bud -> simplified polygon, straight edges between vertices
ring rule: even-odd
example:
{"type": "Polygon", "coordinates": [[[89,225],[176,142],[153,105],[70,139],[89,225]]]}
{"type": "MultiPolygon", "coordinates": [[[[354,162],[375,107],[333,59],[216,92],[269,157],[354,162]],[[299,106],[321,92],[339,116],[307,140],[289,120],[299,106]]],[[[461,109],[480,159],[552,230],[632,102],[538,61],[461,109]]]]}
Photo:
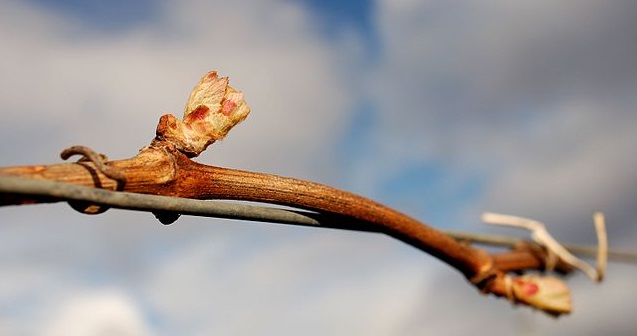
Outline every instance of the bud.
{"type": "Polygon", "coordinates": [[[228,77],[218,77],[216,72],[212,71],[204,76],[194,88],[186,104],[183,121],[179,120],[171,114],[162,116],[156,131],[157,139],[171,142],[184,153],[190,157],[196,157],[212,143],[225,137],[232,127],[244,120],[249,115],[250,109],[244,100],[242,93],[229,86],[228,77]]]}
{"type": "Polygon", "coordinates": [[[569,288],[566,285],[562,280],[554,277],[533,275],[527,275],[518,277],[512,279],[512,287],[513,293],[516,299],[527,303],[541,310],[554,315],[558,315],[571,312],[572,306],[569,288]]]}

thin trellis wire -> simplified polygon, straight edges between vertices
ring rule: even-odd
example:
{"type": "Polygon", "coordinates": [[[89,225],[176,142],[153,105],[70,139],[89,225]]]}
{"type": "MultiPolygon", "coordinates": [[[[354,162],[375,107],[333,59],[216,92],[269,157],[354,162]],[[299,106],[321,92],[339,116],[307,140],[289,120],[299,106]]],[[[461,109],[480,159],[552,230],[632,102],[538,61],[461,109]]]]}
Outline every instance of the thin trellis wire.
{"type": "MultiPolygon", "coordinates": [[[[48,198],[57,201],[83,202],[120,209],[150,212],[161,214],[187,215],[284,224],[314,227],[342,229],[369,232],[383,232],[380,229],[368,223],[357,221],[338,215],[286,209],[239,203],[223,202],[211,200],[200,200],[116,191],[94,188],[47,180],[35,179],[4,175],[0,175],[0,200],[3,193],[10,196],[21,195],[25,198],[32,197],[48,198]]],[[[469,242],[490,245],[511,247],[525,241],[518,238],[451,231],[442,231],[448,235],[456,239],[469,242]]],[[[633,263],[637,262],[637,253],[618,251],[609,251],[608,257],[614,260],[633,263]]],[[[564,245],[568,250],[576,254],[589,257],[596,257],[597,249],[589,246],[571,245],[564,245]]]]}

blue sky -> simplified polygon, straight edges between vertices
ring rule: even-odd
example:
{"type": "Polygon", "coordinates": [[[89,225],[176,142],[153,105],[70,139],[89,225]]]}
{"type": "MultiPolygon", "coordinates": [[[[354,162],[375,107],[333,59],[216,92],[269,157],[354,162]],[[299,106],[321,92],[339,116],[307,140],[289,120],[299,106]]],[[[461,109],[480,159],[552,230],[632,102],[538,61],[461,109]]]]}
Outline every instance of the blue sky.
{"type": "MultiPolygon", "coordinates": [[[[225,139],[197,159],[204,163],[279,174],[321,182],[373,198],[438,227],[484,232],[497,230],[479,225],[479,213],[487,210],[526,216],[546,222],[557,237],[567,242],[594,243],[591,215],[596,210],[606,211],[612,247],[635,250],[637,166],[635,151],[637,60],[635,5],[627,2],[554,1],[322,1],[274,0],[257,2],[180,0],[148,1],[7,1],[0,4],[0,110],[0,150],[3,166],[59,162],[58,152],[73,144],[85,144],[114,158],[130,157],[151,140],[159,115],[180,113],[191,88],[205,71],[217,70],[245,93],[253,113],[225,139]]],[[[137,335],[209,334],[350,335],[466,334],[486,327],[495,335],[530,333],[549,335],[609,332],[623,335],[634,329],[635,298],[630,290],[636,267],[612,263],[606,283],[596,287],[581,275],[571,277],[575,314],[557,321],[477,294],[455,271],[410,247],[379,235],[186,217],[164,228],[149,214],[112,210],[98,216],[82,216],[63,204],[0,208],[0,331],[9,334],[48,335],[93,335],[106,328],[137,335]]]]}

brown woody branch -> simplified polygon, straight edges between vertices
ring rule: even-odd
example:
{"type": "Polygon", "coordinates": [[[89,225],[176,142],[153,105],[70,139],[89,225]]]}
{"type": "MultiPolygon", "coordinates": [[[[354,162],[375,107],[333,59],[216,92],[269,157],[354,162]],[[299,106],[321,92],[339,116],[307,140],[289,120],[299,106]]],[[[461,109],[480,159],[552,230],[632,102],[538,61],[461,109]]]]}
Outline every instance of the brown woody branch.
{"type": "MultiPolygon", "coordinates": [[[[153,145],[144,149],[134,158],[107,162],[108,166],[122,172],[126,177],[126,182],[120,190],[128,192],[197,199],[221,199],[254,201],[289,206],[336,215],[352,220],[331,224],[335,227],[368,226],[370,230],[383,232],[437,257],[460,271],[466,277],[473,280],[482,290],[500,296],[507,296],[507,290],[504,284],[506,273],[511,271],[540,270],[545,268],[546,251],[522,245],[513,251],[491,255],[482,250],[474,248],[398,212],[365,198],[320,184],[272,175],[202,165],[193,161],[169,143],[155,141],[153,145]]],[[[0,174],[42,179],[112,190],[118,189],[118,182],[103,174],[92,162],[81,161],[76,163],[0,168],[0,174]]],[[[60,199],[36,198],[0,193],[0,205],[65,201],[60,199]]]]}
{"type": "MultiPolygon", "coordinates": [[[[553,278],[529,277],[512,277],[506,273],[534,269],[543,271],[547,256],[544,250],[522,245],[512,251],[492,255],[453,238],[406,215],[364,197],[316,183],[279,176],[204,165],[190,160],[209,145],[226,134],[231,127],[245,118],[249,111],[240,93],[227,85],[227,78],[219,79],[215,73],[208,73],[196,87],[187,106],[183,122],[170,115],[163,116],[158,125],[156,138],[136,156],[129,159],[104,162],[99,158],[86,154],[88,158],[74,163],[0,168],[0,174],[55,181],[83,186],[137,193],[195,199],[216,199],[243,200],[290,206],[344,219],[330,223],[332,227],[352,228],[358,226],[385,233],[434,256],[458,270],[483,292],[505,297],[514,302],[530,305],[554,315],[571,312],[570,300],[567,286],[553,278]],[[549,296],[558,294],[559,300],[549,296]]],[[[0,205],[41,203],[63,201],[57,198],[0,193],[0,205]]],[[[80,209],[86,212],[100,212],[91,206],[80,209]]],[[[71,153],[82,153],[81,147],[71,153]]],[[[564,266],[563,272],[570,271],[564,266]]]]}

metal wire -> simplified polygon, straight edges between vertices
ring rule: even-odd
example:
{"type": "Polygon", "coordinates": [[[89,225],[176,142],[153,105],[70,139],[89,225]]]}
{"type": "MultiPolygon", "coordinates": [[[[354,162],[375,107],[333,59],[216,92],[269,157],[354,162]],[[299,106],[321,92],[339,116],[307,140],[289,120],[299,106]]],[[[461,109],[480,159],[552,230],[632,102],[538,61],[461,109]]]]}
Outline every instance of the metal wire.
{"type": "MultiPolygon", "coordinates": [[[[107,190],[63,183],[48,180],[34,179],[4,175],[0,175],[0,194],[15,195],[43,197],[60,201],[84,201],[120,209],[161,213],[170,213],[197,216],[284,224],[326,228],[331,228],[369,232],[382,232],[371,224],[332,214],[286,209],[239,203],[234,203],[210,200],[199,200],[107,190]]],[[[474,243],[510,247],[525,241],[521,239],[494,235],[485,235],[451,231],[442,231],[456,239],[474,243]]],[[[608,257],[613,260],[633,263],[637,263],[637,253],[621,251],[609,251],[608,257]]],[[[564,245],[568,250],[576,254],[589,257],[595,257],[597,252],[596,248],[576,245],[564,245]]]]}
{"type": "Polygon", "coordinates": [[[125,192],[118,192],[52,181],[0,175],[0,193],[16,195],[35,196],[54,198],[60,201],[83,201],[126,210],[165,212],[188,215],[287,224],[306,226],[334,228],[362,231],[378,231],[370,225],[359,223],[345,224],[345,218],[336,215],[322,214],[305,211],[301,211],[246,204],[206,200],[200,200],[125,192]]]}

